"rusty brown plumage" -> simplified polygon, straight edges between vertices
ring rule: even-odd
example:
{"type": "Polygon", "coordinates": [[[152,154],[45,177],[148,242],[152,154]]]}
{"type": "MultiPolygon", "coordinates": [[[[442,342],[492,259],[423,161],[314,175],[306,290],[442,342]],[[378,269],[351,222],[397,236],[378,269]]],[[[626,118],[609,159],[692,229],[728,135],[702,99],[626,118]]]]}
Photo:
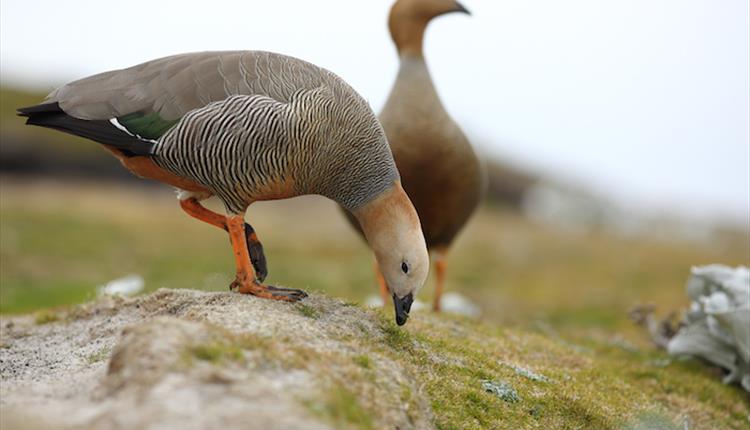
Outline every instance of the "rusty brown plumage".
{"type": "MultiPolygon", "coordinates": [[[[400,68],[389,97],[379,117],[387,136],[405,190],[418,212],[427,245],[440,262],[440,274],[445,272],[445,253],[479,204],[485,183],[483,166],[462,130],[446,111],[433,84],[422,50],[424,31],[432,18],[450,12],[468,12],[463,6],[453,0],[398,0],[392,7],[389,17],[389,28],[400,57],[400,68]]],[[[442,290],[442,275],[438,278],[437,296],[442,290]]],[[[439,297],[436,297],[435,310],[439,309],[439,297]]]]}

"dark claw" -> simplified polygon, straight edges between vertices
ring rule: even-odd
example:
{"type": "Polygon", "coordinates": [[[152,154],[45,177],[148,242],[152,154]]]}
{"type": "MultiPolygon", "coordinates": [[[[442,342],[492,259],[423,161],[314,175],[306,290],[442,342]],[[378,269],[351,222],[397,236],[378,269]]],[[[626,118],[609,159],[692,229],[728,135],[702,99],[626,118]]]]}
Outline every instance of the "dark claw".
{"type": "Polygon", "coordinates": [[[255,271],[255,275],[258,282],[261,283],[265,280],[268,274],[267,264],[262,245],[254,235],[254,230],[247,222],[244,225],[248,250],[251,262],[255,271]]]}
{"type": "Polygon", "coordinates": [[[268,285],[267,288],[274,296],[285,296],[293,299],[296,301],[308,297],[307,293],[302,290],[296,289],[291,289],[276,287],[268,285]]]}

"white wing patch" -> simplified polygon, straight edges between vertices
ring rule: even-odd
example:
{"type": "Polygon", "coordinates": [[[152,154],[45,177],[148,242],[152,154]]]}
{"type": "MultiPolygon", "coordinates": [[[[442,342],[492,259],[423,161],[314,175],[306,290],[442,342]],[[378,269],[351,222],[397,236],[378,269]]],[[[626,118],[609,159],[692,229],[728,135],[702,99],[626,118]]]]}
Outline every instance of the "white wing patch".
{"type": "Polygon", "coordinates": [[[132,133],[124,126],[119,122],[117,118],[111,118],[109,121],[110,123],[120,130],[123,131],[129,135],[137,138],[140,140],[149,142],[154,143],[158,143],[156,140],[144,138],[141,136],[137,134],[132,133]]]}

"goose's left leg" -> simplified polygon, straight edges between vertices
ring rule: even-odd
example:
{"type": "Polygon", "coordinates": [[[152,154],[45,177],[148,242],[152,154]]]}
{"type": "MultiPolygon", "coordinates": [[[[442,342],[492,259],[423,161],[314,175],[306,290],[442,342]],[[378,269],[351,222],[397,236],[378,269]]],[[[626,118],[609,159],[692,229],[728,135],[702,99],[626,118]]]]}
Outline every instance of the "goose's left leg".
{"type": "Polygon", "coordinates": [[[389,307],[390,293],[387,284],[384,277],[381,273],[377,260],[374,265],[374,269],[377,283],[378,283],[380,296],[384,307],[389,307]]]}
{"type": "MultiPolygon", "coordinates": [[[[244,222],[244,228],[249,257],[255,271],[255,275],[259,282],[263,282],[268,274],[266,259],[264,254],[263,247],[251,225],[244,222]]],[[[188,214],[193,217],[222,229],[228,232],[227,221],[226,217],[210,210],[201,205],[198,198],[191,196],[189,197],[180,199],[180,204],[183,210],[188,214]]]]}
{"type": "Polygon", "coordinates": [[[445,279],[445,275],[447,266],[446,259],[447,250],[443,249],[437,249],[435,259],[436,281],[436,286],[433,307],[433,311],[437,312],[441,312],[441,302],[445,279]]]}
{"type": "Polygon", "coordinates": [[[294,302],[308,296],[304,291],[295,289],[288,289],[275,287],[262,284],[257,280],[249,258],[246,235],[244,228],[244,216],[241,214],[226,217],[227,226],[236,260],[237,268],[237,273],[235,281],[231,284],[230,289],[236,289],[243,294],[251,294],[260,297],[270,299],[294,302]]]}

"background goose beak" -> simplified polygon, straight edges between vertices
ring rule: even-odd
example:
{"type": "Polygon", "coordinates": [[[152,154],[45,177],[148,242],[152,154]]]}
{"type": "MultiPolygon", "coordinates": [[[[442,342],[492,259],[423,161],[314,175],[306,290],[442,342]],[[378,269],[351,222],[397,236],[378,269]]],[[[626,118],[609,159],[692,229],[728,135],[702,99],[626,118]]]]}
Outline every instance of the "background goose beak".
{"type": "Polygon", "coordinates": [[[471,15],[471,12],[464,6],[460,3],[459,2],[455,2],[456,6],[455,12],[459,12],[464,13],[468,15],[471,15]]]}
{"type": "Polygon", "coordinates": [[[395,293],[393,296],[393,300],[395,308],[396,321],[397,325],[401,326],[405,324],[409,316],[409,312],[413,301],[413,294],[410,293],[402,298],[398,298],[395,293]]]}

